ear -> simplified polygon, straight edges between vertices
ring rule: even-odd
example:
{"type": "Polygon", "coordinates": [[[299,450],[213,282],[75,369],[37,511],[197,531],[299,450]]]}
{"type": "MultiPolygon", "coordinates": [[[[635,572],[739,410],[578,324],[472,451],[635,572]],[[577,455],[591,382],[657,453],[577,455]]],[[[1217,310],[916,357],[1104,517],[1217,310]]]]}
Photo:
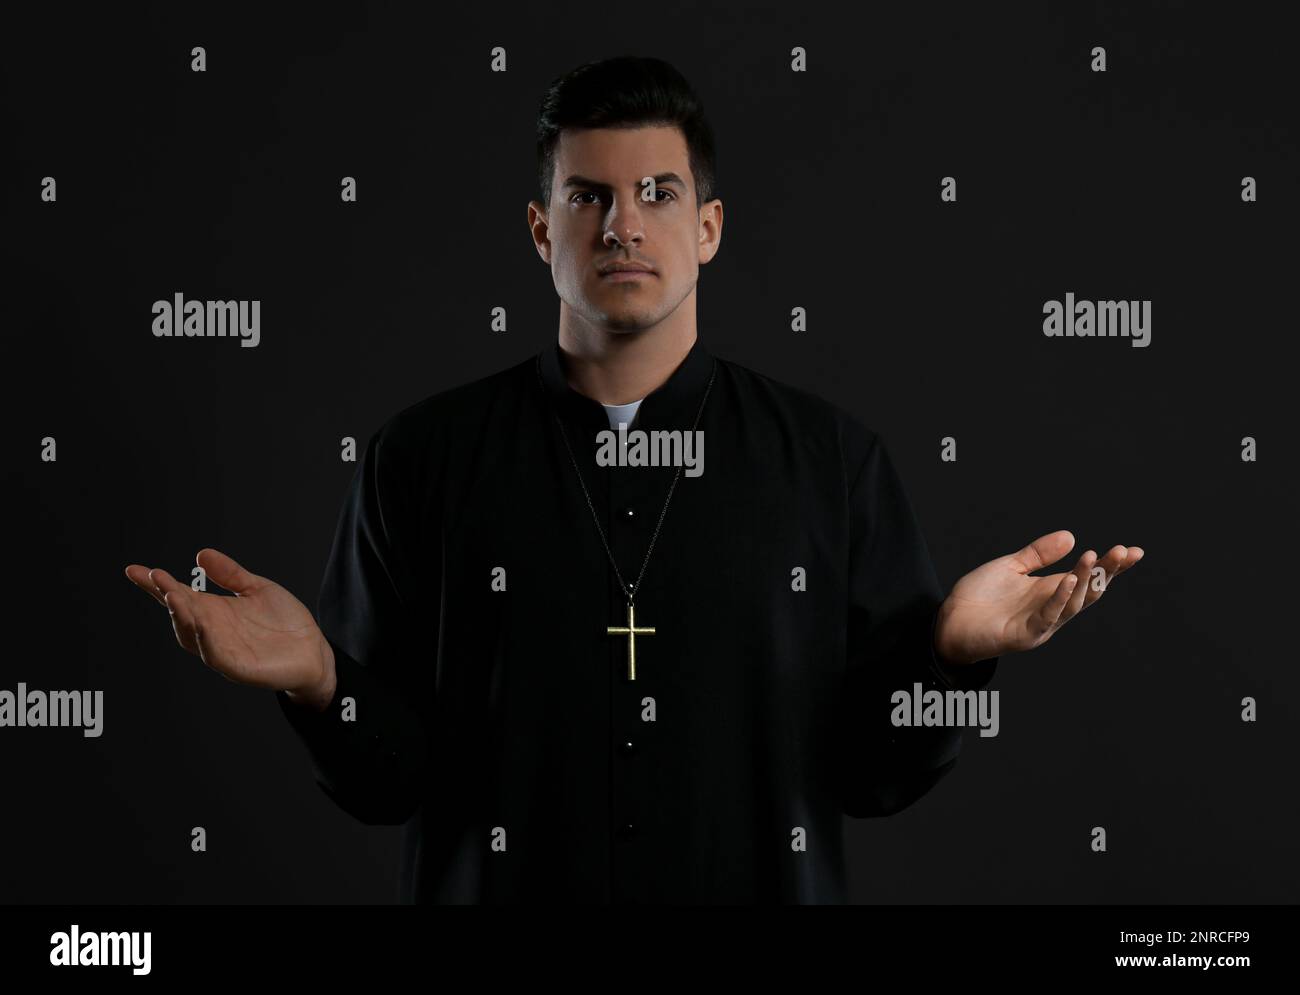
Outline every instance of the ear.
{"type": "Polygon", "coordinates": [[[551,261],[550,257],[549,222],[547,209],[541,201],[534,200],[528,203],[527,217],[530,234],[540,257],[549,265],[551,261]]]}
{"type": "Polygon", "coordinates": [[[704,205],[700,210],[699,227],[699,245],[698,260],[700,264],[706,264],[719,252],[723,219],[723,208],[721,200],[715,198],[704,205]]]}

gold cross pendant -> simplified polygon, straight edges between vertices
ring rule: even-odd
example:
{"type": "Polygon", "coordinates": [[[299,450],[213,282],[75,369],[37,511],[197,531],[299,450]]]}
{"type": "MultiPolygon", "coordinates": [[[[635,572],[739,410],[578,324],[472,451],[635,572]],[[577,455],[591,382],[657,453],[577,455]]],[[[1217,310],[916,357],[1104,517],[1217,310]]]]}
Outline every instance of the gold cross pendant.
{"type": "Polygon", "coordinates": [[[634,619],[634,607],[630,601],[628,607],[628,616],[627,625],[618,627],[611,626],[607,628],[607,635],[628,635],[628,680],[635,680],[635,636],[640,635],[655,634],[655,629],[651,627],[636,627],[634,619]]]}

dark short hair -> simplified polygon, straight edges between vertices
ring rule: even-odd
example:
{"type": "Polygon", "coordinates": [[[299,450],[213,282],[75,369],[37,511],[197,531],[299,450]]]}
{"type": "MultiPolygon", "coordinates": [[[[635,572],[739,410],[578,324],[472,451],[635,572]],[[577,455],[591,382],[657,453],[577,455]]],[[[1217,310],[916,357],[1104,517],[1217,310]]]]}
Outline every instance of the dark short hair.
{"type": "Polygon", "coordinates": [[[712,130],[706,118],[703,105],[685,78],[670,63],[651,57],[621,56],[582,65],[554,80],[542,100],[537,125],[538,180],[542,201],[549,210],[555,165],[555,147],[564,128],[627,128],[661,125],[676,126],[683,134],[688,148],[690,169],[694,178],[697,206],[713,198],[716,179],[715,147],[712,130]]]}

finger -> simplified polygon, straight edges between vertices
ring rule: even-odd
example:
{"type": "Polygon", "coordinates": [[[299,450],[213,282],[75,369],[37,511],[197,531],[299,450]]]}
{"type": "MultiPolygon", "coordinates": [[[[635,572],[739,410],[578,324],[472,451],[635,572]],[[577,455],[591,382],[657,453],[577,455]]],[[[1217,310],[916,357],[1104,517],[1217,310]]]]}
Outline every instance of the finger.
{"type": "Polygon", "coordinates": [[[246,595],[253,592],[267,580],[250,572],[229,556],[213,548],[205,548],[200,550],[196,556],[196,563],[203,568],[208,577],[224,588],[238,595],[246,595]]]}
{"type": "Polygon", "coordinates": [[[1096,552],[1088,549],[1080,558],[1072,572],[1078,579],[1058,624],[1063,624],[1075,615],[1081,610],[1088,587],[1088,580],[1092,566],[1096,559],[1096,552]]]}
{"type": "Polygon", "coordinates": [[[161,568],[154,568],[148,571],[148,578],[153,584],[159,596],[172,614],[172,620],[177,639],[181,646],[191,653],[198,653],[198,646],[194,636],[196,610],[194,605],[193,592],[188,585],[181,584],[165,570],[161,568]]]}
{"type": "Polygon", "coordinates": [[[1102,575],[1089,581],[1089,588],[1083,605],[1084,609],[1100,598],[1117,573],[1127,556],[1127,547],[1118,545],[1110,549],[1105,556],[1099,559],[1090,573],[1096,573],[1097,568],[1101,568],[1102,575]]]}
{"type": "Polygon", "coordinates": [[[177,640],[183,649],[196,655],[200,655],[200,649],[197,637],[197,623],[194,605],[195,598],[191,597],[192,593],[186,589],[173,588],[164,595],[164,602],[169,612],[177,640]]]}
{"type": "Polygon", "coordinates": [[[1117,575],[1129,569],[1143,558],[1144,552],[1141,547],[1133,546],[1127,547],[1128,554],[1124,561],[1119,567],[1116,572],[1117,575]]]}
{"type": "Polygon", "coordinates": [[[162,568],[153,568],[148,571],[147,576],[149,580],[154,586],[160,597],[172,590],[181,589],[187,592],[191,590],[188,585],[182,584],[162,568]]]}
{"type": "Polygon", "coordinates": [[[1040,635],[1044,632],[1049,632],[1057,626],[1071,594],[1078,583],[1078,576],[1071,571],[1062,576],[1053,595],[1035,612],[1034,617],[1038,624],[1039,630],[1035,635],[1040,635]]]}
{"type": "Polygon", "coordinates": [[[1013,560],[1023,567],[1023,572],[1028,573],[1040,569],[1057,561],[1067,554],[1074,546],[1076,540],[1068,530],[1060,530],[1040,537],[1011,555],[1013,560]]]}
{"type": "Polygon", "coordinates": [[[139,564],[131,564],[126,567],[125,572],[127,577],[142,590],[149,594],[154,600],[165,607],[163,596],[149,577],[149,569],[139,564]]]}

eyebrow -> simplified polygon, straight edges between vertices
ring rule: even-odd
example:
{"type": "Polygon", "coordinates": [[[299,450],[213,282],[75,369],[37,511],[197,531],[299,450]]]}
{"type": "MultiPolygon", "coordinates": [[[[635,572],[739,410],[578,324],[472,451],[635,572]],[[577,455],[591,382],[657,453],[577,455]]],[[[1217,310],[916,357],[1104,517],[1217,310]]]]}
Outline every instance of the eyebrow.
{"type": "MultiPolygon", "coordinates": [[[[608,191],[612,189],[610,185],[575,174],[569,176],[564,182],[561,189],[567,189],[571,187],[583,187],[601,191],[608,191]]],[[[676,184],[685,189],[686,185],[684,180],[674,172],[665,172],[652,177],[656,186],[676,184]]]]}

